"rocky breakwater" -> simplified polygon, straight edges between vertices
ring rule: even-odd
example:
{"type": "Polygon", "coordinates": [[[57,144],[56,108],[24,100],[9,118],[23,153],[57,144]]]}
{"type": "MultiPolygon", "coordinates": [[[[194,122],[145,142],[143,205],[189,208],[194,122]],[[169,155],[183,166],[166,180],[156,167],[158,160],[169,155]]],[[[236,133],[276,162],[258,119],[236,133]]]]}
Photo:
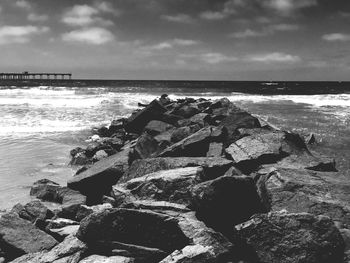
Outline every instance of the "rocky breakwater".
{"type": "Polygon", "coordinates": [[[137,262],[188,263],[210,262],[329,263],[347,262],[350,242],[349,184],[336,177],[335,161],[310,151],[304,139],[297,134],[281,130],[237,107],[225,98],[215,101],[188,98],[172,101],[165,95],[140,108],[128,118],[113,121],[110,126],[98,129],[87,149],[77,148],[71,151],[73,165],[84,165],[64,187],[48,180],[40,180],[33,185],[30,194],[38,199],[24,205],[17,204],[11,211],[0,218],[0,255],[2,262],[69,263],[137,262]],[[61,206],[52,212],[44,202],[56,202],[61,206]]]}

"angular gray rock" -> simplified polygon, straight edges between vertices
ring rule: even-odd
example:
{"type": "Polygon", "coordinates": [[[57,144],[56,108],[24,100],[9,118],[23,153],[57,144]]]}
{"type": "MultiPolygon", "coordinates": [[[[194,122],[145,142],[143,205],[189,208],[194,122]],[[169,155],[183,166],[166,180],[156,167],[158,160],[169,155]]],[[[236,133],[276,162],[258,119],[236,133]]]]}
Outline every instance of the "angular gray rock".
{"type": "Polygon", "coordinates": [[[124,150],[114,155],[108,157],[97,162],[92,166],[88,169],[80,173],[69,180],[67,184],[69,188],[80,191],[80,192],[89,197],[95,197],[97,198],[110,191],[112,185],[116,183],[128,168],[129,153],[129,149],[124,149],[124,150]]]}
{"type": "Polygon", "coordinates": [[[93,244],[99,241],[113,241],[160,249],[167,252],[171,252],[176,249],[180,249],[187,245],[189,241],[187,237],[183,234],[176,221],[172,217],[146,210],[120,209],[114,209],[92,214],[82,221],[77,236],[79,239],[89,244],[93,244]]]}
{"type": "Polygon", "coordinates": [[[44,221],[44,220],[52,218],[54,215],[54,213],[38,200],[35,200],[30,202],[23,206],[20,204],[15,205],[12,209],[11,212],[15,212],[16,213],[22,218],[30,221],[33,223],[38,219],[44,221]]]}
{"type": "Polygon", "coordinates": [[[240,234],[253,249],[256,253],[257,257],[261,262],[280,263],[300,263],[304,262],[313,263],[339,263],[343,262],[344,242],[340,233],[330,218],[321,216],[315,216],[310,214],[304,213],[293,214],[273,212],[274,213],[256,215],[249,221],[236,227],[240,234]]]}
{"type": "Polygon", "coordinates": [[[208,126],[208,127],[203,128],[195,133],[176,143],[172,145],[159,154],[159,157],[201,157],[205,156],[209,148],[209,144],[214,141],[218,141],[219,142],[224,140],[226,133],[224,129],[215,127],[208,126]]]}
{"type": "Polygon", "coordinates": [[[170,124],[157,120],[151,120],[146,126],[144,130],[144,131],[153,136],[155,136],[166,131],[171,129],[175,127],[174,126],[170,124]]]}
{"type": "Polygon", "coordinates": [[[204,170],[204,180],[214,179],[222,175],[233,165],[232,161],[224,158],[210,157],[211,158],[205,157],[175,157],[173,158],[167,157],[163,158],[152,158],[141,160],[135,160],[130,167],[126,174],[120,179],[120,183],[126,182],[129,180],[143,176],[150,173],[156,172],[162,170],[168,170],[172,169],[188,167],[201,166],[204,170]]]}
{"type": "Polygon", "coordinates": [[[40,230],[30,223],[30,222],[19,217],[18,214],[12,212],[2,215],[0,219],[0,248],[6,255],[6,260],[11,260],[16,258],[24,254],[38,252],[50,249],[57,245],[57,241],[51,236],[40,230]]]}

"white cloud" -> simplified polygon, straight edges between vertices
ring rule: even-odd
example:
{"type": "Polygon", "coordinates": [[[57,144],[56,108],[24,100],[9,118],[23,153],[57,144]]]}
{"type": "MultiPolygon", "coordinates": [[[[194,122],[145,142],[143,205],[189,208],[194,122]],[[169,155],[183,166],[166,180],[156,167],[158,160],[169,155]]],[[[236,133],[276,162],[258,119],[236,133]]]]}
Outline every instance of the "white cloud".
{"type": "Polygon", "coordinates": [[[250,29],[246,29],[245,31],[237,32],[231,34],[228,36],[235,38],[244,38],[259,37],[268,35],[267,32],[260,31],[262,32],[252,30],[250,29]]]}
{"type": "Polygon", "coordinates": [[[283,63],[294,63],[302,60],[301,59],[299,56],[297,56],[284,53],[276,52],[272,52],[274,53],[262,54],[250,56],[245,60],[249,61],[258,62],[270,63],[274,62],[283,63]]]}
{"type": "Polygon", "coordinates": [[[101,13],[112,13],[117,15],[117,11],[108,3],[104,2],[100,2],[94,6],[84,5],[76,5],[71,8],[64,13],[62,18],[62,22],[68,25],[73,26],[89,26],[93,24],[97,24],[105,26],[111,25],[115,24],[111,21],[100,17],[101,13]]]}
{"type": "Polygon", "coordinates": [[[40,22],[48,20],[48,16],[46,15],[39,15],[34,13],[30,13],[32,14],[29,14],[27,18],[29,21],[36,22],[40,22]]]}
{"type": "Polygon", "coordinates": [[[154,45],[148,46],[143,46],[141,49],[144,51],[161,50],[170,49],[175,47],[178,46],[182,47],[187,46],[192,46],[198,44],[199,42],[194,40],[188,39],[172,39],[174,40],[170,40],[159,43],[154,45]]]}
{"type": "Polygon", "coordinates": [[[29,25],[27,26],[6,26],[0,27],[0,44],[22,43],[26,43],[30,41],[30,37],[34,35],[41,34],[49,31],[49,27],[38,27],[29,25]]]}
{"type": "Polygon", "coordinates": [[[237,61],[238,59],[237,57],[229,56],[227,56],[221,53],[206,53],[200,55],[200,59],[205,62],[211,64],[216,64],[224,62],[228,62],[237,61]]]}
{"type": "Polygon", "coordinates": [[[244,38],[261,37],[265,36],[272,35],[277,32],[295,31],[299,29],[299,26],[295,24],[273,24],[275,25],[270,25],[266,27],[259,31],[254,30],[250,29],[246,29],[245,31],[237,32],[230,34],[229,33],[229,37],[238,38],[244,38]]]}
{"type": "Polygon", "coordinates": [[[24,0],[17,0],[15,3],[16,6],[22,8],[27,9],[31,9],[31,5],[28,1],[24,0]]]}
{"type": "Polygon", "coordinates": [[[350,34],[337,33],[333,33],[331,34],[326,34],[322,36],[323,40],[330,41],[330,42],[341,41],[341,42],[350,41],[350,34]]]}
{"type": "Polygon", "coordinates": [[[296,10],[298,9],[310,7],[318,5],[317,4],[317,0],[265,0],[263,4],[267,7],[272,9],[278,12],[283,15],[288,15],[292,13],[296,10]]]}
{"type": "Polygon", "coordinates": [[[186,14],[178,14],[176,15],[162,15],[161,18],[167,21],[176,23],[180,23],[189,24],[194,23],[194,19],[188,15],[186,14]]]}
{"type": "Polygon", "coordinates": [[[113,41],[115,38],[113,34],[108,30],[103,28],[97,27],[93,27],[91,28],[85,28],[77,30],[74,30],[68,33],[63,34],[62,37],[63,40],[69,42],[87,43],[88,44],[99,45],[107,43],[113,41]]]}
{"type": "Polygon", "coordinates": [[[227,0],[229,1],[225,2],[223,7],[222,10],[216,11],[206,11],[201,13],[200,16],[202,19],[209,20],[221,20],[226,18],[230,16],[231,15],[236,14],[236,8],[238,7],[242,7],[246,6],[246,2],[245,2],[242,0],[227,0]]]}

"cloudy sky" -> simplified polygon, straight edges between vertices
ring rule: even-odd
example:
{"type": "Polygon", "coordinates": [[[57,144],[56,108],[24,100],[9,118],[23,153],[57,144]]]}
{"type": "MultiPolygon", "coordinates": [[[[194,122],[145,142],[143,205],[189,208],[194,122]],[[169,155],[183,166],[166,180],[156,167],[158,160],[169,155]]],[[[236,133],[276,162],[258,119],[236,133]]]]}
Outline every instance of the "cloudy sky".
{"type": "Polygon", "coordinates": [[[56,71],[72,72],[75,78],[139,79],[197,79],[220,80],[350,80],[350,0],[85,0],[0,0],[0,72],[20,71],[56,71]]]}

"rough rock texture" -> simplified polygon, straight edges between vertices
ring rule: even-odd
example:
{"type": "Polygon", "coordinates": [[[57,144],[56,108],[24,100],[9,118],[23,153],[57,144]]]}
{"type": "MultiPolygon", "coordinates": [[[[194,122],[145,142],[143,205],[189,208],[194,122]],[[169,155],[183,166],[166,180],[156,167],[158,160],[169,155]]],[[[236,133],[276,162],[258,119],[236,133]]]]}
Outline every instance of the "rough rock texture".
{"type": "Polygon", "coordinates": [[[128,149],[123,151],[95,163],[93,166],[79,174],[70,179],[67,184],[69,188],[80,191],[83,194],[91,197],[92,196],[97,198],[110,191],[112,185],[114,185],[120,178],[128,167],[128,157],[129,153],[128,149]]]}
{"type": "Polygon", "coordinates": [[[303,212],[311,213],[317,215],[324,215],[329,217],[347,227],[350,227],[350,184],[346,183],[342,180],[332,177],[331,174],[324,174],[319,172],[309,171],[304,169],[282,168],[281,167],[275,168],[268,167],[260,170],[257,175],[259,179],[257,183],[260,195],[266,206],[273,211],[286,210],[292,213],[303,212]]]}
{"type": "Polygon", "coordinates": [[[140,111],[130,116],[126,121],[125,129],[127,132],[131,132],[135,133],[140,134],[144,128],[150,121],[155,120],[159,120],[161,119],[161,115],[167,111],[159,101],[155,100],[154,99],[147,107],[140,111]]]}
{"type": "Polygon", "coordinates": [[[223,176],[214,180],[201,183],[193,187],[191,192],[192,198],[192,207],[197,213],[198,218],[204,221],[209,226],[224,233],[229,233],[232,229],[232,225],[241,223],[249,219],[252,215],[257,213],[266,212],[257,192],[253,178],[242,176],[223,176]]]}
{"type": "Polygon", "coordinates": [[[14,212],[2,215],[0,219],[0,246],[1,250],[5,253],[7,259],[11,260],[24,254],[37,252],[50,249],[56,245],[57,241],[52,237],[34,226],[28,221],[21,218],[14,212]]]}
{"type": "Polygon", "coordinates": [[[144,131],[153,136],[155,136],[168,130],[172,129],[174,126],[170,124],[161,121],[155,120],[153,120],[149,122],[145,128],[144,131]]]}
{"type": "Polygon", "coordinates": [[[280,263],[297,263],[301,262],[316,263],[331,263],[343,262],[344,242],[339,231],[328,217],[316,216],[305,213],[294,214],[280,213],[271,213],[267,214],[256,215],[249,221],[237,227],[239,229],[239,233],[256,252],[258,258],[261,262],[280,263]]]}
{"type": "Polygon", "coordinates": [[[112,209],[114,210],[104,211],[100,213],[95,213],[89,216],[82,221],[77,235],[79,239],[90,244],[96,243],[98,241],[117,241],[119,242],[160,249],[167,252],[171,252],[176,249],[180,249],[188,244],[189,240],[182,232],[178,225],[176,220],[168,216],[150,211],[144,210],[122,209],[112,209]]]}
{"type": "Polygon", "coordinates": [[[57,199],[58,201],[57,190],[61,187],[57,183],[47,179],[43,179],[35,182],[31,188],[30,193],[31,196],[34,196],[41,200],[48,201],[56,202],[57,199]]]}
{"type": "Polygon", "coordinates": [[[182,156],[191,157],[198,157],[205,156],[208,151],[210,143],[214,141],[222,141],[225,136],[225,130],[215,127],[208,126],[202,129],[180,141],[172,145],[159,154],[160,157],[178,157],[182,156]]]}
{"type": "Polygon", "coordinates": [[[80,261],[80,263],[133,263],[135,262],[134,259],[126,257],[120,256],[115,256],[109,257],[98,255],[93,255],[89,256],[80,261]]]}
{"type": "Polygon", "coordinates": [[[16,259],[16,260],[11,263],[58,263],[62,262],[72,263],[79,262],[82,254],[87,250],[87,246],[73,235],[69,235],[71,236],[66,237],[63,242],[54,247],[53,249],[48,252],[40,252],[36,253],[28,254],[16,259]]]}
{"type": "Polygon", "coordinates": [[[55,214],[38,200],[33,200],[35,201],[30,202],[23,206],[20,204],[15,205],[12,209],[11,211],[17,213],[21,218],[34,222],[38,219],[44,221],[44,220],[52,218],[55,214]]]}
{"type": "Polygon", "coordinates": [[[153,158],[141,160],[137,160],[133,162],[128,171],[120,180],[121,183],[136,178],[143,176],[150,173],[156,172],[162,170],[168,170],[177,168],[197,166],[201,166],[204,170],[205,176],[209,179],[213,179],[222,175],[232,166],[233,162],[224,158],[220,158],[190,157],[192,158],[184,157],[175,157],[173,158],[153,158]]]}
{"type": "Polygon", "coordinates": [[[147,175],[130,180],[124,185],[125,189],[129,190],[133,195],[138,197],[142,199],[153,199],[159,201],[167,201],[171,202],[188,204],[190,201],[189,188],[193,185],[200,181],[203,176],[203,169],[200,167],[189,167],[185,168],[181,168],[169,170],[155,172],[147,175]]]}

